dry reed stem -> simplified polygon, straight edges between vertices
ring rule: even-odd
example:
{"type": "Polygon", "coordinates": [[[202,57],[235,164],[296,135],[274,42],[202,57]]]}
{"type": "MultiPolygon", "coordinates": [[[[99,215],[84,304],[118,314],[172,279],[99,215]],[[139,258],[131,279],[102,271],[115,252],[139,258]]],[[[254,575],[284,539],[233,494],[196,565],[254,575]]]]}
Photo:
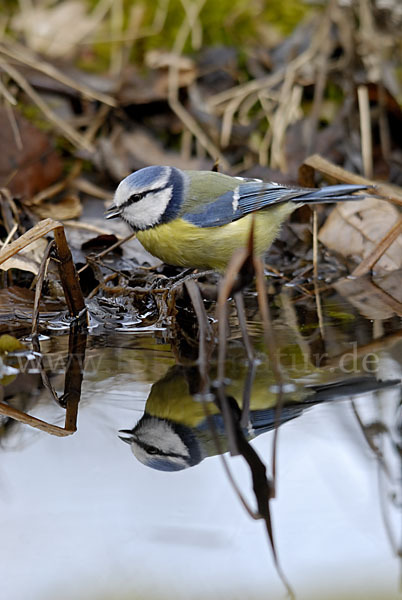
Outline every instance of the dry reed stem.
{"type": "Polygon", "coordinates": [[[363,165],[364,176],[371,179],[373,175],[373,159],[372,144],[371,123],[368,90],[367,86],[362,85],[358,87],[358,99],[360,123],[361,139],[361,149],[363,165]]]}
{"type": "MultiPolygon", "coordinates": [[[[42,420],[32,416],[10,406],[0,402],[0,414],[1,414],[37,429],[55,436],[62,437],[68,436],[76,432],[76,428],[60,427],[56,425],[48,423],[42,420]]],[[[68,414],[66,413],[65,421],[67,425],[68,414]]]]}

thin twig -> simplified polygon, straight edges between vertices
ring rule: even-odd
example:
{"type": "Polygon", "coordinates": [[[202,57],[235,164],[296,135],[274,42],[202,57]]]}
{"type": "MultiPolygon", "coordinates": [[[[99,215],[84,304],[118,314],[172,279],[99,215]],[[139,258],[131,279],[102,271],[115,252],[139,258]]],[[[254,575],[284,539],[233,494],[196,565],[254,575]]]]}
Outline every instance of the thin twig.
{"type": "Polygon", "coordinates": [[[361,140],[361,148],[363,164],[363,169],[365,177],[372,178],[373,174],[372,136],[371,131],[370,106],[367,86],[362,85],[358,87],[358,98],[360,122],[361,140]]]}
{"type": "MultiPolygon", "coordinates": [[[[91,257],[91,262],[95,261],[102,258],[119,247],[124,243],[127,242],[136,237],[136,232],[129,233],[129,235],[122,239],[117,240],[116,242],[104,250],[95,255],[91,257]]],[[[80,274],[88,268],[89,264],[88,263],[79,269],[78,274],[80,274]]]]}
{"type": "Polygon", "coordinates": [[[318,320],[321,336],[324,340],[324,323],[322,307],[321,302],[321,297],[319,292],[318,277],[318,228],[317,211],[316,207],[313,207],[313,263],[314,285],[317,313],[318,320]]]}
{"type": "Polygon", "coordinates": [[[52,249],[55,245],[55,241],[51,240],[48,244],[44,252],[39,269],[38,274],[36,281],[34,304],[32,320],[31,336],[37,336],[38,320],[39,316],[40,302],[42,294],[42,290],[45,277],[47,272],[48,264],[50,259],[49,256],[52,249]]]}

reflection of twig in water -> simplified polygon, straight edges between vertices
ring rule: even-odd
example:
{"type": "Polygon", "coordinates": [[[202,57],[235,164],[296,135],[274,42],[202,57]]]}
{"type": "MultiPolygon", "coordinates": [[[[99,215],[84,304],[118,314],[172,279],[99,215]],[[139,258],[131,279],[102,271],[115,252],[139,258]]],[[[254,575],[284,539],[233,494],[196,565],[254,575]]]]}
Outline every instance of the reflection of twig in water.
{"type": "MultiPolygon", "coordinates": [[[[201,378],[201,392],[198,396],[202,403],[216,449],[228,479],[240,501],[250,516],[256,520],[260,519],[264,520],[272,551],[274,563],[280,578],[287,590],[289,595],[293,598],[293,592],[280,566],[274,541],[269,502],[273,495],[273,488],[272,483],[266,474],[266,467],[247,440],[244,435],[242,422],[244,415],[240,411],[235,399],[225,394],[224,364],[226,356],[226,343],[222,343],[222,334],[226,342],[226,319],[219,320],[219,354],[218,379],[214,390],[215,402],[220,409],[224,420],[226,437],[231,454],[240,454],[246,460],[251,472],[254,492],[257,504],[257,511],[252,509],[237,485],[234,479],[224,454],[214,422],[209,411],[207,402],[210,398],[209,388],[206,387],[208,365],[206,351],[206,339],[208,328],[204,325],[207,318],[196,282],[192,281],[186,286],[191,289],[190,298],[195,309],[200,328],[200,340],[199,363],[201,378]],[[207,371],[202,374],[201,369],[207,371]]],[[[243,398],[248,395],[245,404],[249,406],[251,387],[255,372],[255,361],[252,361],[244,391],[243,398]]],[[[222,297],[220,294],[221,306],[222,313],[222,297]]],[[[237,305],[241,308],[241,303],[237,305]]]]}
{"type": "MultiPolygon", "coordinates": [[[[229,264],[224,277],[220,285],[217,306],[218,334],[218,371],[213,393],[216,404],[222,413],[228,448],[232,455],[240,454],[246,460],[251,472],[254,492],[257,504],[257,512],[251,508],[238,487],[231,473],[228,463],[225,458],[214,423],[209,413],[206,400],[211,400],[210,388],[205,384],[208,380],[206,371],[208,365],[206,352],[207,344],[208,321],[199,291],[195,282],[190,280],[186,285],[197,316],[200,334],[199,364],[202,384],[201,392],[198,396],[203,405],[217,452],[220,456],[227,476],[239,500],[252,518],[264,520],[272,551],[274,563],[279,576],[291,597],[293,593],[279,564],[273,534],[269,503],[274,494],[273,482],[267,477],[266,467],[245,437],[243,431],[244,420],[248,421],[251,389],[255,373],[254,352],[248,336],[243,301],[240,290],[250,282],[256,270],[259,308],[263,319],[265,335],[279,389],[279,406],[282,399],[282,380],[279,365],[276,357],[265,287],[265,279],[261,260],[254,257],[253,250],[253,226],[250,235],[248,248],[242,248],[235,252],[229,264]],[[250,366],[243,393],[243,411],[241,412],[234,398],[227,396],[225,392],[226,383],[225,368],[228,329],[227,308],[228,297],[235,294],[239,322],[250,366]]],[[[279,422],[281,412],[277,410],[276,415],[279,422]]]]}
{"type": "MultiPolygon", "coordinates": [[[[78,324],[73,324],[70,330],[69,345],[69,351],[65,379],[64,392],[61,398],[58,397],[51,384],[47,374],[40,359],[40,370],[44,386],[51,394],[54,400],[66,410],[64,428],[44,421],[12,407],[0,401],[0,413],[11,418],[52,435],[63,437],[73,434],[76,430],[76,426],[78,407],[81,394],[81,388],[85,355],[87,333],[86,328],[78,324]]],[[[36,350],[40,352],[40,348],[37,336],[34,336],[32,342],[36,350]]]]}
{"type": "MultiPolygon", "coordinates": [[[[402,547],[401,542],[397,542],[389,517],[389,509],[387,510],[386,498],[385,481],[392,482],[392,476],[390,468],[385,459],[384,451],[380,448],[379,444],[375,443],[373,439],[373,428],[376,433],[382,435],[381,440],[384,441],[384,435],[390,436],[390,431],[385,423],[373,423],[368,426],[364,424],[354,401],[352,400],[351,404],[353,412],[363,435],[370,449],[376,457],[378,468],[377,472],[378,480],[378,491],[382,517],[385,531],[392,549],[396,556],[402,557],[402,547]]],[[[397,481],[401,482],[399,476],[397,481]]],[[[388,494],[388,500],[390,499],[388,494]]]]}
{"type": "Polygon", "coordinates": [[[190,279],[185,282],[185,286],[192,302],[197,318],[199,330],[199,347],[198,364],[201,377],[201,393],[203,397],[206,394],[209,386],[208,371],[208,364],[207,341],[212,339],[212,332],[204,306],[200,292],[198,287],[194,280],[190,279]]]}

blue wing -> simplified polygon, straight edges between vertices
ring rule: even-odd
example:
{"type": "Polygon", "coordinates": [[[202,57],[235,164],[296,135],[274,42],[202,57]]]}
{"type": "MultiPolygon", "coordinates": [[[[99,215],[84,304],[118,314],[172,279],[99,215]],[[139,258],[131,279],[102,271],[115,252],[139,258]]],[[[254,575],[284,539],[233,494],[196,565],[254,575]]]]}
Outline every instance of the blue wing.
{"type": "Polygon", "coordinates": [[[317,189],[311,188],[293,188],[277,184],[250,180],[244,180],[233,190],[226,192],[213,201],[205,205],[204,210],[191,213],[185,213],[180,217],[199,227],[212,227],[221,226],[237,220],[249,213],[263,209],[269,206],[290,201],[298,203],[332,202],[348,200],[358,200],[363,197],[351,195],[357,191],[367,189],[367,186],[359,185],[350,185],[344,184],[329,186],[317,189]]]}

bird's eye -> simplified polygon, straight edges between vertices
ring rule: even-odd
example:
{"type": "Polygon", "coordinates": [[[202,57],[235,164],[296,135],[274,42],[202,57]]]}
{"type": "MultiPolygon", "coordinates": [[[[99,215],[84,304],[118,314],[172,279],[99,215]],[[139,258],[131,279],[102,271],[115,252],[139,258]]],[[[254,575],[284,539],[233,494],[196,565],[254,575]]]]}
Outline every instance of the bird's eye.
{"type": "Polygon", "coordinates": [[[148,454],[155,454],[159,453],[159,451],[157,447],[153,446],[147,446],[146,451],[147,449],[148,454]]]}
{"type": "Polygon", "coordinates": [[[130,203],[135,202],[137,202],[142,199],[145,195],[145,193],[138,193],[136,194],[132,194],[134,195],[130,196],[129,201],[130,203]]]}

